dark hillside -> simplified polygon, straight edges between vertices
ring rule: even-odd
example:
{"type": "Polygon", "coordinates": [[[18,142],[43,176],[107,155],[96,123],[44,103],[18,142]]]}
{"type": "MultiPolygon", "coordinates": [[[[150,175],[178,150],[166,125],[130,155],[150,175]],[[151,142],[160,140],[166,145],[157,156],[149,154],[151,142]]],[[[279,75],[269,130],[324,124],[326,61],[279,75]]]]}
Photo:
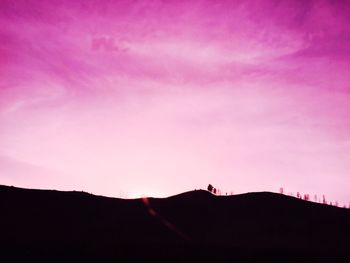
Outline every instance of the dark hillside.
{"type": "Polygon", "coordinates": [[[1,256],[8,260],[42,260],[47,261],[58,260],[56,262],[82,260],[105,261],[121,259],[132,261],[136,259],[161,260],[187,260],[200,258],[218,260],[256,261],[257,259],[280,260],[282,256],[284,262],[302,262],[312,260],[322,261],[349,258],[350,230],[350,210],[313,203],[287,196],[266,192],[251,193],[232,196],[215,196],[208,192],[201,190],[188,192],[166,198],[149,198],[128,200],[96,196],[82,192],[67,192],[23,189],[14,187],[0,186],[0,222],[2,229],[0,237],[1,256]]]}

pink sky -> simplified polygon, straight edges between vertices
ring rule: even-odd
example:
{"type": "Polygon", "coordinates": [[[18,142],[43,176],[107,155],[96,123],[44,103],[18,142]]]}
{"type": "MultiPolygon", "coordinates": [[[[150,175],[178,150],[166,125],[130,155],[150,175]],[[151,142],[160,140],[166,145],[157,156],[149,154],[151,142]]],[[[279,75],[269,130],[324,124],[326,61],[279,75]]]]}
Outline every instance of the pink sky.
{"type": "Polygon", "coordinates": [[[286,192],[326,195],[328,199],[348,204],[350,198],[350,1],[344,1],[147,1],[82,1],[60,0],[48,1],[0,0],[0,183],[24,187],[66,190],[82,190],[98,194],[121,197],[166,196],[193,189],[205,188],[210,183],[226,192],[277,191],[282,185],[286,192]]]}

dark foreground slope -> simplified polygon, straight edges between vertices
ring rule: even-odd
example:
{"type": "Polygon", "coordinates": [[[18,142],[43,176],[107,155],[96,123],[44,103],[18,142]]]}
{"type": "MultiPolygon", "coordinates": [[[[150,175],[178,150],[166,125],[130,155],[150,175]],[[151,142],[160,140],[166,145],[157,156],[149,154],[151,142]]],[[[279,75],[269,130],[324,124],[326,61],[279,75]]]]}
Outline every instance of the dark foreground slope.
{"type": "Polygon", "coordinates": [[[207,259],[214,261],[258,262],[264,259],[277,262],[309,262],[346,261],[350,259],[350,210],[317,204],[278,194],[264,192],[239,195],[217,197],[203,190],[189,192],[163,199],[143,199],[127,200],[97,196],[81,192],[67,192],[23,189],[12,187],[0,186],[0,223],[1,227],[0,242],[0,261],[55,261],[59,262],[90,261],[102,262],[107,261],[120,262],[139,260],[185,261],[207,259]]]}

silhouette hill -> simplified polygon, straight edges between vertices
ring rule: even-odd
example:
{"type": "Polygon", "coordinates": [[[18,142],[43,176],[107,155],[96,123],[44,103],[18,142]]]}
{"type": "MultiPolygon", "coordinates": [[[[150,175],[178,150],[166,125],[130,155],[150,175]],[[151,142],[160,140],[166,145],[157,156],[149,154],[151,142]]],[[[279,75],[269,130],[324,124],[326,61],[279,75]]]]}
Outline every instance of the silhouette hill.
{"type": "Polygon", "coordinates": [[[66,192],[50,190],[35,190],[4,186],[0,186],[0,223],[2,227],[0,238],[0,261],[54,261],[61,262],[82,261],[115,262],[119,259],[126,261],[145,260],[188,261],[204,259],[218,261],[254,262],[264,260],[290,262],[322,261],[350,259],[349,253],[350,235],[350,210],[304,201],[293,197],[267,192],[250,193],[231,196],[216,196],[207,191],[202,190],[192,191],[165,198],[122,199],[97,196],[83,192],[66,192]]]}

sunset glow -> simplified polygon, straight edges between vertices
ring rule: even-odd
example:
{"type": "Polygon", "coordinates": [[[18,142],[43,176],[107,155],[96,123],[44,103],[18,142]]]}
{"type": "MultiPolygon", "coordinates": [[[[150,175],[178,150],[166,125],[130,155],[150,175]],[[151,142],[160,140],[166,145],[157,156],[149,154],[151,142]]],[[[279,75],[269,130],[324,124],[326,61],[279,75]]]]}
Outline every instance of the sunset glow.
{"type": "Polygon", "coordinates": [[[14,1],[0,0],[0,184],[34,188],[87,191],[97,194],[119,197],[167,196],[194,189],[205,188],[210,183],[226,192],[277,191],[282,185],[286,192],[326,195],[328,199],[347,205],[350,199],[350,1],[160,1],[100,1],[94,0],[14,1]]]}

